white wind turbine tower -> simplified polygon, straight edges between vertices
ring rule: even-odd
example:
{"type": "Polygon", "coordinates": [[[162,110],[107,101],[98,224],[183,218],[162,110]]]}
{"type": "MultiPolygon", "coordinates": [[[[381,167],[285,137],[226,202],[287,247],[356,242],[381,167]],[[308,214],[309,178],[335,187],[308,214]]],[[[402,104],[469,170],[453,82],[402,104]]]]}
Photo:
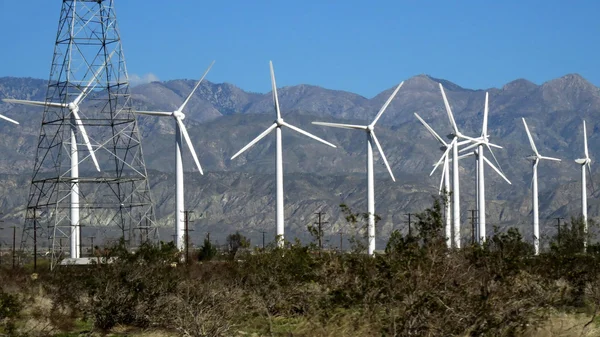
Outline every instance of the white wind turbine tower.
{"type": "Polygon", "coordinates": [[[586,124],[584,119],[583,121],[584,143],[584,148],[585,158],[577,159],[574,161],[581,166],[581,170],[582,188],[581,194],[582,200],[582,216],[584,224],[584,251],[587,247],[587,235],[588,231],[587,214],[587,199],[586,166],[591,179],[591,160],[589,157],[587,142],[587,137],[586,124]]]}
{"type": "Polygon", "coordinates": [[[284,202],[283,179],[283,165],[282,142],[282,137],[281,130],[283,126],[287,127],[295,131],[308,137],[335,148],[336,146],[318,137],[307,132],[284,121],[281,115],[278,99],[276,83],[272,61],[269,61],[270,69],[273,99],[276,118],[272,125],[254,139],[230,158],[232,160],[244,152],[266,136],[272,131],[276,129],[276,225],[277,245],[283,248],[284,240],[284,202]]]}
{"type": "Polygon", "coordinates": [[[487,159],[484,154],[483,148],[484,144],[488,149],[499,168],[500,166],[491,148],[491,147],[502,148],[499,146],[489,142],[489,136],[487,133],[487,129],[489,110],[488,106],[489,96],[486,91],[482,131],[480,137],[474,140],[472,140],[473,144],[460,150],[460,152],[469,151],[467,150],[477,147],[476,155],[477,171],[477,194],[478,226],[478,241],[480,244],[486,241],[486,227],[485,192],[484,161],[506,181],[511,184],[504,174],[487,159]]]}
{"type": "Polygon", "coordinates": [[[182,252],[185,247],[185,234],[184,213],[185,209],[184,194],[184,178],[182,158],[182,148],[183,146],[182,135],[185,140],[195,163],[200,173],[203,174],[202,168],[188,133],[183,121],[185,117],[183,110],[213,65],[213,61],[182,104],[177,110],[170,112],[136,111],[136,114],[164,117],[172,117],[175,121],[175,149],[176,183],[176,198],[175,221],[175,243],[177,248],[182,252]]]}
{"type": "Polygon", "coordinates": [[[373,256],[375,249],[375,220],[374,181],[373,158],[373,141],[377,147],[382,159],[385,164],[392,179],[395,183],[395,178],[380,144],[375,134],[374,129],[375,125],[402,86],[404,82],[401,82],[397,87],[378,113],[372,123],[368,125],[358,125],[318,122],[314,122],[312,124],[347,129],[354,129],[366,131],[367,157],[367,162],[366,166],[367,170],[367,196],[368,218],[367,230],[368,234],[368,254],[373,256]]]}
{"type": "Polygon", "coordinates": [[[539,254],[539,240],[540,236],[539,229],[539,218],[538,197],[537,168],[539,161],[543,159],[555,161],[562,161],[559,159],[550,157],[542,156],[539,153],[536,147],[533,139],[529,130],[526,122],[524,118],[522,118],[523,123],[534,155],[527,157],[527,159],[532,161],[532,201],[533,221],[532,219],[533,227],[533,239],[535,252],[535,256],[539,254]]]}
{"type": "MultiPolygon", "coordinates": [[[[80,94],[73,101],[68,103],[48,102],[10,99],[3,99],[4,102],[28,105],[48,107],[61,109],[65,108],[69,110],[71,114],[70,144],[71,166],[70,172],[71,176],[70,211],[71,232],[70,239],[70,258],[80,258],[81,242],[80,212],[79,175],[79,164],[80,162],[78,150],[77,137],[79,131],[89,152],[95,166],[99,172],[100,168],[90,141],[79,114],[80,109],[79,107],[82,102],[95,87],[94,81],[96,82],[100,74],[104,69],[114,53],[113,51],[103,64],[92,77],[80,94]]],[[[86,160],[87,156],[81,160],[86,160]]]]}

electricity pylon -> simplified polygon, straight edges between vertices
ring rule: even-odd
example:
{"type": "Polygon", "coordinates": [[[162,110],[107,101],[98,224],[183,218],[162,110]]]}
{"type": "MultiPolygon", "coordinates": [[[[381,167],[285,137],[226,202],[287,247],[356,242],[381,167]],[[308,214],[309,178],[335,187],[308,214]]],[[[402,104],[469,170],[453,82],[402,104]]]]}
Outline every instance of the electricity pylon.
{"type": "Polygon", "coordinates": [[[53,267],[60,261],[58,242],[62,238],[68,238],[72,241],[70,257],[80,258],[81,227],[104,228],[107,238],[122,239],[127,246],[136,242],[135,237],[150,241],[157,236],[149,186],[136,119],[133,113],[126,66],[117,23],[113,0],[63,0],[45,102],[38,104],[23,101],[18,103],[41,105],[44,109],[28,202],[21,247],[25,251],[31,244],[33,233],[37,229],[37,239],[47,239],[53,267]],[[110,237],[108,228],[119,230],[110,237]]]}

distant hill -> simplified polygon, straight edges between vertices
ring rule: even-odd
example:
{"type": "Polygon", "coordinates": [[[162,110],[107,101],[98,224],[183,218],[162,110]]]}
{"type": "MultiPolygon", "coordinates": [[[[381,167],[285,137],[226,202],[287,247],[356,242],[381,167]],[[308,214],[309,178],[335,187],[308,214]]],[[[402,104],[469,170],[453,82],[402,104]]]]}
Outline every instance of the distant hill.
{"type": "MultiPolygon", "coordinates": [[[[513,185],[508,185],[490,170],[486,171],[486,193],[489,230],[495,225],[518,225],[526,232],[530,232],[530,163],[523,158],[531,153],[520,117],[526,117],[540,153],[564,159],[561,163],[541,163],[539,168],[540,214],[543,230],[554,231],[552,217],[577,215],[579,206],[579,168],[572,160],[583,154],[581,119],[586,118],[592,160],[600,157],[599,144],[600,90],[578,74],[570,74],[538,85],[523,79],[513,81],[500,88],[490,88],[489,132],[492,141],[504,147],[494,152],[513,185]]],[[[205,215],[206,219],[197,221],[198,230],[192,235],[202,235],[209,230],[217,236],[239,229],[251,236],[256,244],[261,229],[274,231],[274,137],[268,137],[234,161],[228,160],[233,154],[268,126],[274,119],[271,94],[248,93],[231,84],[215,84],[207,81],[202,84],[188,106],[185,121],[207,175],[190,172],[186,175],[186,206],[205,215]]],[[[325,207],[330,223],[329,232],[337,232],[345,222],[339,215],[338,204],[344,202],[356,211],[365,211],[365,138],[359,132],[329,129],[312,125],[312,121],[364,122],[372,119],[394,88],[389,89],[370,99],[351,93],[307,85],[278,88],[282,112],[285,119],[338,145],[337,150],[327,147],[287,130],[283,131],[287,226],[290,233],[307,238],[305,226],[314,221],[313,212],[325,207]]],[[[420,75],[408,79],[378,124],[377,133],[398,181],[393,184],[380,160],[376,165],[376,212],[383,217],[379,231],[386,235],[394,228],[405,228],[404,213],[418,211],[430,205],[432,195],[437,193],[440,171],[429,177],[432,165],[441,155],[438,145],[413,116],[416,111],[443,136],[451,132],[437,83],[443,82],[460,129],[466,134],[478,136],[481,128],[485,90],[465,89],[446,80],[420,75]]],[[[41,109],[0,103],[0,112],[21,122],[19,127],[0,122],[0,169],[2,182],[0,189],[0,211],[5,213],[5,221],[20,223],[27,196],[41,120],[41,109]]],[[[170,118],[139,117],[145,158],[150,174],[153,195],[161,223],[169,227],[173,219],[174,189],[173,163],[174,125],[170,118]]],[[[179,106],[194,84],[194,80],[174,80],[145,84],[132,88],[135,108],[171,110],[179,106]]],[[[40,79],[0,77],[0,98],[44,99],[46,82],[40,79]]],[[[461,184],[464,233],[468,233],[467,210],[475,207],[474,184],[474,159],[465,159],[461,164],[461,184]]],[[[600,216],[600,203],[595,194],[589,200],[591,218],[600,216]]],[[[191,158],[185,157],[184,168],[188,171],[195,170],[191,158]]]]}

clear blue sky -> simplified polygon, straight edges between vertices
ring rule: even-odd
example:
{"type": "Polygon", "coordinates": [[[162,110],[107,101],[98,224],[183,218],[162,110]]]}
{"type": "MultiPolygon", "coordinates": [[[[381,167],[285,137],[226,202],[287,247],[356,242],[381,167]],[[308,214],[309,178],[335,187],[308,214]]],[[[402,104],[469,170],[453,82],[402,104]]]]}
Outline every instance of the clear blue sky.
{"type": "MultiPolygon", "coordinates": [[[[596,85],[600,85],[600,1],[515,1],[417,1],[285,0],[277,1],[245,0],[215,1],[115,0],[118,19],[130,76],[142,77],[153,74],[161,80],[199,77],[213,58],[217,61],[207,79],[214,82],[229,82],[249,91],[266,92],[270,90],[268,61],[273,59],[279,86],[293,85],[303,83],[350,91],[371,97],[405,79],[423,73],[446,79],[468,88],[498,87],[517,78],[526,78],[538,84],[569,73],[579,73],[596,85]]],[[[61,4],[61,0],[38,0],[20,1],[0,0],[0,76],[26,76],[47,79],[61,4]]]]}

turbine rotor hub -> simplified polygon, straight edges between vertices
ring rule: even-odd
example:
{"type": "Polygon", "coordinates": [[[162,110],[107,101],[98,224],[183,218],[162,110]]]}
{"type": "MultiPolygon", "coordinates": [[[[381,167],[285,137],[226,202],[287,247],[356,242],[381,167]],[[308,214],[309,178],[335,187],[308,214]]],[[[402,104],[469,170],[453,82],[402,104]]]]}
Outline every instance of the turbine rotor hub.
{"type": "Polygon", "coordinates": [[[76,109],[78,107],[74,104],[76,103],[71,102],[67,104],[68,109],[72,111],[76,109]]]}
{"type": "Polygon", "coordinates": [[[368,125],[366,130],[368,131],[366,132],[372,132],[374,130],[374,126],[372,125],[368,125]]]}
{"type": "Polygon", "coordinates": [[[180,111],[175,111],[174,113],[173,111],[173,116],[180,119],[180,120],[184,120],[185,118],[185,114],[180,111]]]}
{"type": "Polygon", "coordinates": [[[283,126],[283,122],[284,122],[283,118],[279,118],[274,121],[277,125],[279,127],[283,126]]]}

